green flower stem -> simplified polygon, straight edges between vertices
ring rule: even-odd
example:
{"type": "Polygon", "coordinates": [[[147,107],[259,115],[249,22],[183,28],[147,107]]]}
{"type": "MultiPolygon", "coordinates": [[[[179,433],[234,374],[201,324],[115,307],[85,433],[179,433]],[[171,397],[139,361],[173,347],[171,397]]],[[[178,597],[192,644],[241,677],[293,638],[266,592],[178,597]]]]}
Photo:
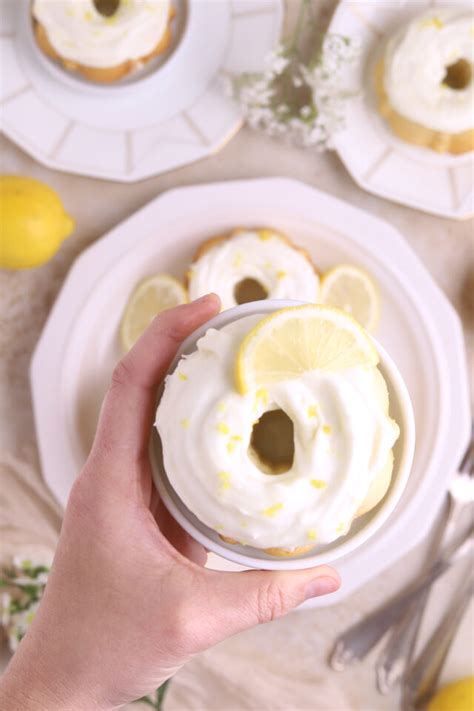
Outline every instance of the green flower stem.
{"type": "Polygon", "coordinates": [[[153,701],[148,695],[137,700],[137,702],[141,702],[146,704],[150,706],[157,711],[162,711],[162,705],[169,685],[171,680],[168,679],[155,691],[156,697],[153,701]]]}

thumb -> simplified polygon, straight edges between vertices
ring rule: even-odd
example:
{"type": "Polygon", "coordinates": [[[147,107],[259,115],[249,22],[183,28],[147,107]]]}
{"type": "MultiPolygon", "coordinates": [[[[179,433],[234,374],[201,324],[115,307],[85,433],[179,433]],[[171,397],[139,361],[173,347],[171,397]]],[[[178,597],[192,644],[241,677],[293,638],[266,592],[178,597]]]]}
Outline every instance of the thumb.
{"type": "Polygon", "coordinates": [[[209,580],[205,588],[205,600],[199,602],[207,608],[203,617],[207,631],[216,636],[212,641],[206,641],[206,646],[213,644],[229,636],[259,624],[269,622],[286,614],[308,599],[336,591],[340,586],[340,578],[337,572],[329,566],[321,566],[311,569],[285,572],[275,571],[247,571],[240,573],[230,573],[210,571],[204,571],[209,580]]]}

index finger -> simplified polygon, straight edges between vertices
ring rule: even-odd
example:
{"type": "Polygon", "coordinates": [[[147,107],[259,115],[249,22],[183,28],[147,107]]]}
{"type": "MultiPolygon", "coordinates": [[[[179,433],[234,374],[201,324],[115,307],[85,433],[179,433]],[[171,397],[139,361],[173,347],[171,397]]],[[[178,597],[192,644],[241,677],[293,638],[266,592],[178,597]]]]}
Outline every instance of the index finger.
{"type": "Polygon", "coordinates": [[[121,457],[126,455],[136,461],[147,451],[149,433],[153,419],[157,387],[163,379],[183,340],[220,310],[220,299],[214,294],[210,294],[190,303],[158,314],[148,328],[129,352],[118,364],[113,372],[111,385],[104,400],[98,427],[92,451],[97,453],[97,449],[102,448],[108,453],[115,452],[121,457]]]}

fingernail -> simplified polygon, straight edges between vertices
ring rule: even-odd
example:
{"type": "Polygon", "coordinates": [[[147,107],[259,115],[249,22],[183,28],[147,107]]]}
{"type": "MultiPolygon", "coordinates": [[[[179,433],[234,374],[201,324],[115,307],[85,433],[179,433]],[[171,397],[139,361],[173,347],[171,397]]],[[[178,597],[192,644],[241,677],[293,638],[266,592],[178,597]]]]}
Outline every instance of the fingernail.
{"type": "Polygon", "coordinates": [[[194,302],[195,304],[204,303],[211,300],[215,298],[215,294],[211,293],[198,298],[199,299],[194,300],[194,302]]]}
{"type": "Polygon", "coordinates": [[[338,580],[329,576],[325,576],[316,578],[307,584],[305,591],[305,599],[308,599],[334,592],[338,589],[340,584],[338,580]]]}

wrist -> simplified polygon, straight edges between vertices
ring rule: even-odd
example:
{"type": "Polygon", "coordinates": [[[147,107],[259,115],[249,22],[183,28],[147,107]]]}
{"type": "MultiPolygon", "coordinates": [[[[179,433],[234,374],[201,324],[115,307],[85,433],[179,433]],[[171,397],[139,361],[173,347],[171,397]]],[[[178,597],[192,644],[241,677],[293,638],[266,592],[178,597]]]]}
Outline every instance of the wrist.
{"type": "Polygon", "coordinates": [[[7,709],[11,711],[112,711],[108,708],[100,706],[89,697],[87,690],[74,688],[74,680],[73,675],[66,681],[62,679],[59,671],[55,671],[49,667],[41,650],[32,655],[29,649],[25,638],[7,668],[3,676],[0,680],[0,709],[7,709]]]}

